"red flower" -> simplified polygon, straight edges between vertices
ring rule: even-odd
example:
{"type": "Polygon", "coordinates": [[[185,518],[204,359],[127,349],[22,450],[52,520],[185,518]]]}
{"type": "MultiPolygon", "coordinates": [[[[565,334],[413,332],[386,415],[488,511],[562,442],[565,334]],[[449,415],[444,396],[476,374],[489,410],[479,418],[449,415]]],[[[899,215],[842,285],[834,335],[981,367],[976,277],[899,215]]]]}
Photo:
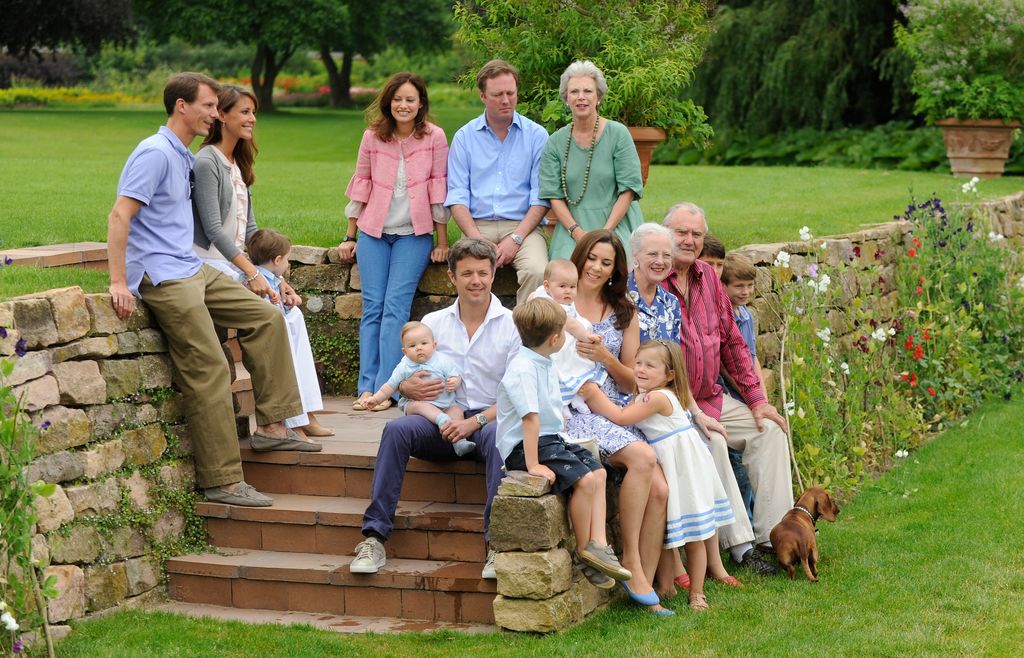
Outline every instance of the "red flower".
{"type": "Polygon", "coordinates": [[[923,332],[923,337],[925,341],[931,340],[932,336],[930,335],[929,330],[928,328],[925,328],[923,332]]]}
{"type": "Polygon", "coordinates": [[[919,284],[923,284],[925,283],[925,279],[923,277],[919,279],[919,284]]]}
{"type": "Polygon", "coordinates": [[[912,238],[912,241],[916,248],[920,249],[922,245],[919,239],[916,236],[912,238]]]}
{"type": "Polygon", "coordinates": [[[923,293],[923,287],[919,285],[919,286],[916,287],[916,292],[919,296],[920,295],[923,293]]]}
{"type": "Polygon", "coordinates": [[[924,357],[923,349],[920,345],[915,347],[912,357],[915,360],[919,360],[924,357]]]}
{"type": "Polygon", "coordinates": [[[928,394],[933,397],[936,395],[935,389],[931,387],[928,387],[927,390],[928,394]]]}
{"type": "Polygon", "coordinates": [[[914,345],[914,337],[912,334],[907,337],[907,339],[905,343],[905,349],[909,350],[913,349],[914,345]]]}
{"type": "Polygon", "coordinates": [[[916,255],[916,251],[913,247],[907,251],[907,255],[910,257],[915,257],[916,255]]]}

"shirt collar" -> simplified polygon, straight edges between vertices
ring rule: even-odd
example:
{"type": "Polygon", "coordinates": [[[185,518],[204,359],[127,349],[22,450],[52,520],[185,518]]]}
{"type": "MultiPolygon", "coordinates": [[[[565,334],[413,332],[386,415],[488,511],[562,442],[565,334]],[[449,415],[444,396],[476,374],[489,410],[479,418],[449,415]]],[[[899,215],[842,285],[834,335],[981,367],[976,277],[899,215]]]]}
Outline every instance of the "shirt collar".
{"type": "Polygon", "coordinates": [[[158,134],[162,135],[171,145],[175,151],[187,159],[190,163],[194,160],[194,156],[173,131],[165,125],[159,127],[158,134]]]}
{"type": "Polygon", "coordinates": [[[262,266],[257,266],[257,268],[271,286],[275,287],[281,279],[278,276],[268,269],[262,266]]]}
{"type": "MultiPolygon", "coordinates": [[[[504,308],[496,295],[492,292],[490,295],[491,299],[488,309],[483,322],[485,324],[494,318],[503,314],[504,308]]],[[[456,301],[444,310],[452,317],[462,323],[459,307],[458,297],[456,301]]]]}
{"type": "Polygon", "coordinates": [[[553,363],[552,358],[544,356],[529,348],[524,345],[519,348],[519,355],[533,362],[546,367],[550,367],[553,363]]]}
{"type": "MultiPolygon", "coordinates": [[[[473,130],[487,130],[493,132],[493,131],[487,123],[486,118],[486,111],[474,120],[473,130]]],[[[522,131],[522,117],[518,112],[514,112],[510,127],[514,125],[522,131]]]]}

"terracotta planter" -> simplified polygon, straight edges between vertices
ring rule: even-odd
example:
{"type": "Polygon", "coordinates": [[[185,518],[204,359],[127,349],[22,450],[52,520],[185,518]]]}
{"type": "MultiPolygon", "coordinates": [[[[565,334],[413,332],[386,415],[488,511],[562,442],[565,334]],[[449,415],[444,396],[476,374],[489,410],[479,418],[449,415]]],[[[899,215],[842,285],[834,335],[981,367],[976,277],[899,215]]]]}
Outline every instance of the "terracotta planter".
{"type": "Polygon", "coordinates": [[[650,127],[629,127],[628,129],[631,135],[641,162],[641,167],[642,179],[645,186],[647,179],[652,155],[655,148],[666,139],[666,134],[663,129],[650,127]]]}
{"type": "Polygon", "coordinates": [[[1005,122],[999,119],[973,120],[943,119],[935,122],[942,130],[947,153],[953,174],[957,176],[968,177],[976,176],[981,179],[999,178],[1003,173],[1013,139],[1013,131],[1020,126],[1020,122],[1016,121],[1005,122]]]}

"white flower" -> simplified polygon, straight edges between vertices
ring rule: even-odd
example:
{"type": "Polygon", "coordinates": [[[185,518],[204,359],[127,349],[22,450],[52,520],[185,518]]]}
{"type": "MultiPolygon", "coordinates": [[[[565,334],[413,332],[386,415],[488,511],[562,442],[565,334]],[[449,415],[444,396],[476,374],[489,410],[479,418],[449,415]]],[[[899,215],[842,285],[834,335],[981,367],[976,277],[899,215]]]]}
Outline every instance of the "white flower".
{"type": "Polygon", "coordinates": [[[827,242],[823,240],[820,244],[820,248],[823,249],[827,249],[827,242]]]}
{"type": "Polygon", "coordinates": [[[887,331],[884,328],[880,327],[871,333],[871,337],[876,340],[882,342],[886,341],[888,337],[887,331]]]}
{"type": "Polygon", "coordinates": [[[843,361],[840,365],[840,369],[843,373],[843,374],[848,376],[850,373],[850,369],[848,363],[844,362],[843,361]]]}
{"type": "Polygon", "coordinates": [[[791,416],[795,413],[794,409],[795,405],[795,401],[787,401],[783,406],[785,412],[786,412],[787,416],[791,416]]]}
{"type": "Polygon", "coordinates": [[[788,268],[790,267],[790,259],[791,257],[789,253],[785,251],[780,251],[775,258],[774,265],[783,267],[788,268]]]}
{"type": "Polygon", "coordinates": [[[977,177],[972,177],[967,183],[962,184],[962,192],[966,194],[977,194],[977,183],[981,180],[977,177]]]}
{"type": "Polygon", "coordinates": [[[19,626],[17,622],[9,612],[5,611],[0,616],[0,621],[2,621],[7,631],[13,632],[18,630],[19,626]]]}
{"type": "Polygon", "coordinates": [[[824,343],[828,344],[831,338],[831,331],[829,327],[828,327],[816,332],[816,334],[824,343]]]}
{"type": "Polygon", "coordinates": [[[1024,276],[1023,274],[1018,282],[1018,287],[1024,290],[1024,276]]]}
{"type": "Polygon", "coordinates": [[[799,232],[800,239],[805,241],[811,239],[812,235],[809,226],[803,226],[799,232]]]}
{"type": "Polygon", "coordinates": [[[831,280],[828,274],[822,274],[820,278],[816,279],[807,279],[807,286],[820,293],[826,292],[830,284],[831,280]]]}
{"type": "Polygon", "coordinates": [[[904,458],[908,456],[909,452],[908,451],[904,449],[899,449],[901,450],[896,451],[895,456],[898,458],[904,458]]]}
{"type": "Polygon", "coordinates": [[[896,331],[894,327],[890,327],[887,331],[887,332],[890,336],[894,336],[896,333],[896,331]]]}
{"type": "Polygon", "coordinates": [[[988,235],[989,241],[996,242],[1004,240],[1006,238],[1002,235],[991,230],[988,235]]]}

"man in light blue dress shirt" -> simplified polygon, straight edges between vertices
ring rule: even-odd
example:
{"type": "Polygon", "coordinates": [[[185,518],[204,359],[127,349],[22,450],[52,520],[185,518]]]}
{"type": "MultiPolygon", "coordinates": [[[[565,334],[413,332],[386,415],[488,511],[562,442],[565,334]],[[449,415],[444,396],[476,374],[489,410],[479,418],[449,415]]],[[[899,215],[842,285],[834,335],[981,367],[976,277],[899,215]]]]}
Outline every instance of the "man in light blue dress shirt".
{"type": "Polygon", "coordinates": [[[481,68],[476,79],[485,112],[458,130],[452,140],[448,163],[448,195],[445,203],[464,236],[487,240],[495,246],[498,268],[511,263],[516,268],[519,285],[516,303],[523,303],[543,282],[543,274],[547,261],[547,243],[542,234],[535,230],[550,206],[539,197],[539,178],[540,158],[548,138],[545,128],[515,112],[519,71],[503,60],[492,60],[481,68]]]}
{"type": "Polygon", "coordinates": [[[198,484],[209,501],[262,508],[273,501],[243,481],[230,378],[215,325],[238,329],[245,365],[253,375],[257,425],[251,444],[254,450],[284,449],[314,451],[318,449],[290,433],[280,421],[302,413],[284,320],[274,308],[219,271],[203,264],[193,250],[192,169],[195,160],[187,146],[199,135],[206,135],[217,118],[218,84],[206,75],[182,72],[170,78],[163,93],[168,123],[138,145],[122,170],[115,204],[108,218],[108,252],[111,304],[122,321],[133,313],[137,297],[143,301],[165,332],[191,429],[198,484]]]}

